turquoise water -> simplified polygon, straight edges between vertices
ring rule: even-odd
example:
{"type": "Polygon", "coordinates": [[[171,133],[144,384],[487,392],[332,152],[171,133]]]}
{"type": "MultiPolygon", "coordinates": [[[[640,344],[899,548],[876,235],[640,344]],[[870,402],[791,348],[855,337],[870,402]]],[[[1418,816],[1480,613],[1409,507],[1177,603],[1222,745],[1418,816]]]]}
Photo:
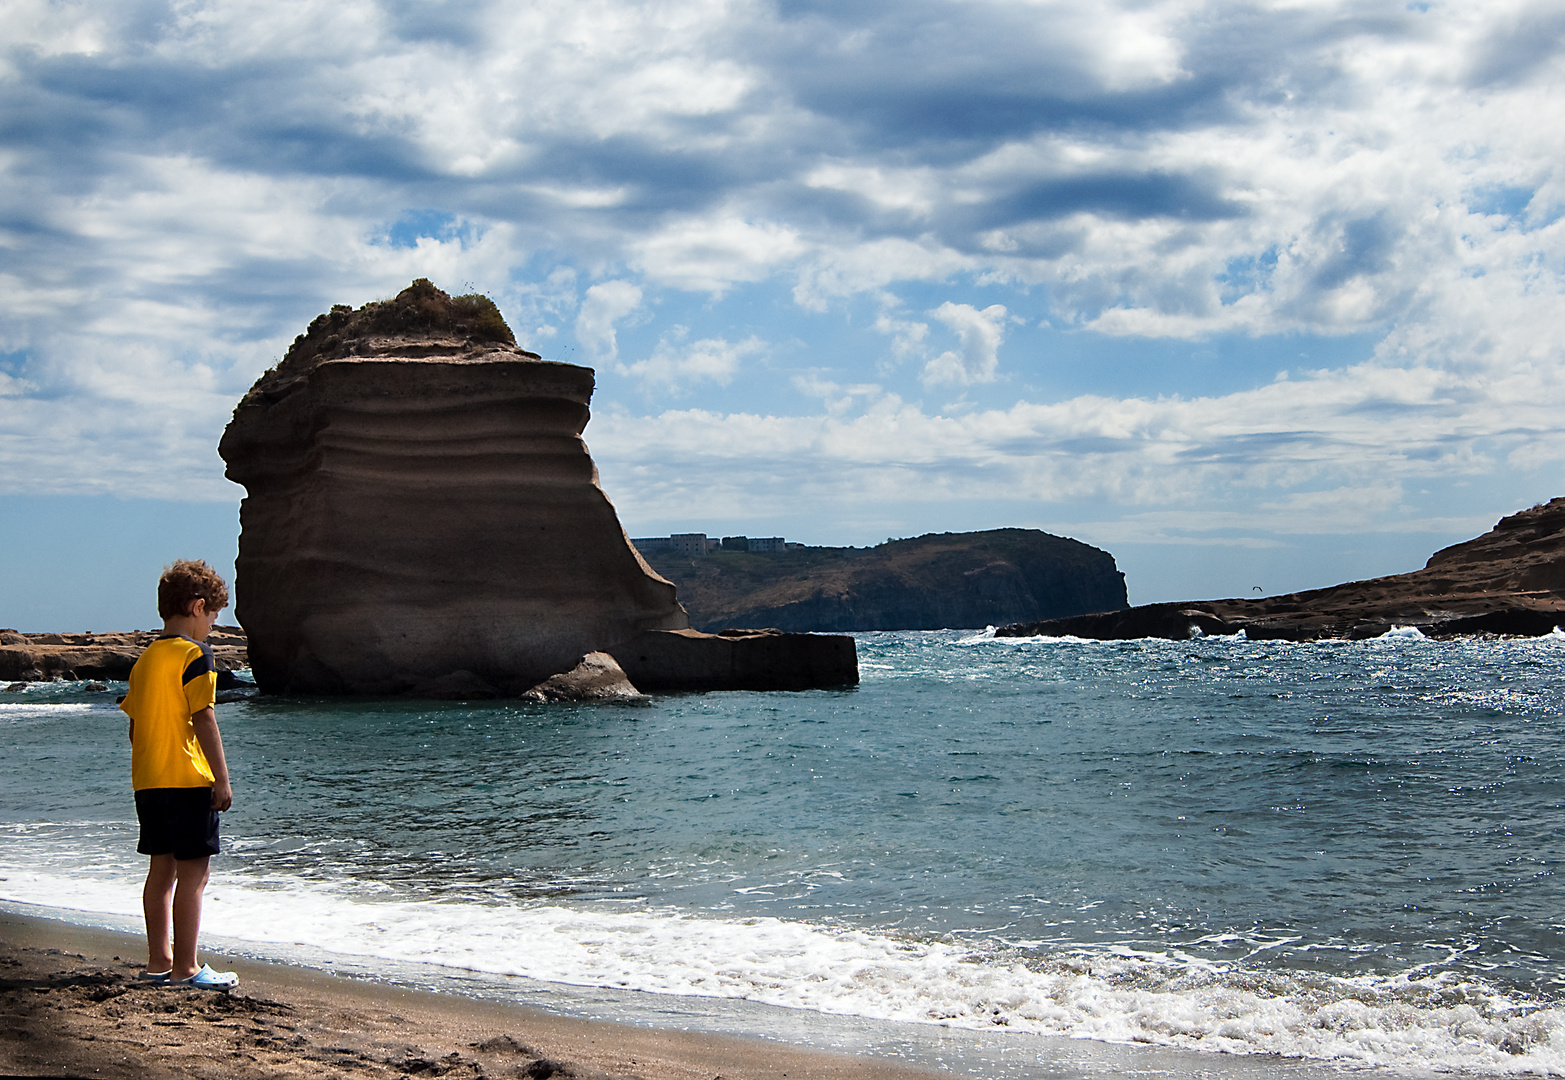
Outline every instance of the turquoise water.
{"type": "MultiPolygon", "coordinates": [[[[1565,639],[1440,643],[1412,637],[1306,644],[1217,639],[1104,643],[1011,639],[951,631],[860,635],[863,684],[854,691],[669,695],[635,707],[269,700],[219,710],[235,786],[207,927],[265,954],[333,950],[367,963],[415,963],[700,999],[733,998],[862,1018],[1405,1068],[1565,1073],[1565,1014],[1561,1010],[1565,893],[1554,869],[1565,852],[1565,639]]],[[[70,908],[105,923],[135,915],[137,875],[124,727],[111,698],[64,684],[2,697],[0,898],[70,908]]]]}

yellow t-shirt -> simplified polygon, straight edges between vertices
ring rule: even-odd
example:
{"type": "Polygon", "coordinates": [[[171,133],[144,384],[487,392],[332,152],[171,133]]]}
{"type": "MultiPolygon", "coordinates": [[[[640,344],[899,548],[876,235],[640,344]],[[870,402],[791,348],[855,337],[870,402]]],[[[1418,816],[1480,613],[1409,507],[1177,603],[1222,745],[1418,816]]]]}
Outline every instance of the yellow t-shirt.
{"type": "Polygon", "coordinates": [[[180,635],[158,638],[140,655],[129,676],[129,692],[119,707],[134,720],[132,735],[132,781],[134,789],[212,787],[214,775],[195,735],[192,716],[215,703],[217,678],[214,659],[210,647],[180,635]]]}

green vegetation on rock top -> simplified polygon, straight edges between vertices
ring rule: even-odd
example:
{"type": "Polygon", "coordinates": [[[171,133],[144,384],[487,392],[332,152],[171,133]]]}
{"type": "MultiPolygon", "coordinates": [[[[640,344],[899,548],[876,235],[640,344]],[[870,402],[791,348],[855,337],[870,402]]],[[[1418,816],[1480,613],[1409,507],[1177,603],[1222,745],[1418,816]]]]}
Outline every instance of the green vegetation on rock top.
{"type": "MultiPolygon", "coordinates": [[[[251,390],[252,395],[304,374],[323,361],[359,354],[364,339],[454,337],[473,347],[488,344],[516,347],[515,336],[491,298],[483,294],[449,295],[425,278],[418,278],[392,299],[372,302],[357,309],[339,303],[312,321],[304,334],[299,335],[278,365],[266,372],[251,390]]],[[[537,354],[522,354],[535,359],[537,354]]]]}

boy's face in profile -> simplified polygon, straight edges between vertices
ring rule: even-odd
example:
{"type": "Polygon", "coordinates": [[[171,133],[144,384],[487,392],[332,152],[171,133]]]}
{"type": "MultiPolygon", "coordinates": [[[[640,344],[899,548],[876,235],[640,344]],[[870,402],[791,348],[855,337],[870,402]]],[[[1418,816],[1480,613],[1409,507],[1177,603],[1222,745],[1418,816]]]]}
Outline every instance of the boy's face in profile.
{"type": "Polygon", "coordinates": [[[202,623],[202,631],[199,640],[205,640],[217,622],[221,609],[207,612],[205,599],[198,599],[193,603],[192,614],[202,623]]]}
{"type": "Polygon", "coordinates": [[[187,614],[164,621],[167,627],[196,641],[206,641],[219,616],[222,609],[207,610],[205,598],[198,598],[192,602],[187,614]]]}

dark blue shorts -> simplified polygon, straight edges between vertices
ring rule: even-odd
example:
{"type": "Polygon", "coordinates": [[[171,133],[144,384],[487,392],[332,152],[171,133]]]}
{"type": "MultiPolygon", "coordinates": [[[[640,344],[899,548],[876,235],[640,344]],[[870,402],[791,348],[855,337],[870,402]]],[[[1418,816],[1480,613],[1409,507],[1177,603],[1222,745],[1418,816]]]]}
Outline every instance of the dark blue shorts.
{"type": "Polygon", "coordinates": [[[146,855],[172,854],[177,861],[219,854],[219,814],[211,808],[212,788],[159,788],[136,790],[135,797],[140,833],[137,852],[146,855]]]}

